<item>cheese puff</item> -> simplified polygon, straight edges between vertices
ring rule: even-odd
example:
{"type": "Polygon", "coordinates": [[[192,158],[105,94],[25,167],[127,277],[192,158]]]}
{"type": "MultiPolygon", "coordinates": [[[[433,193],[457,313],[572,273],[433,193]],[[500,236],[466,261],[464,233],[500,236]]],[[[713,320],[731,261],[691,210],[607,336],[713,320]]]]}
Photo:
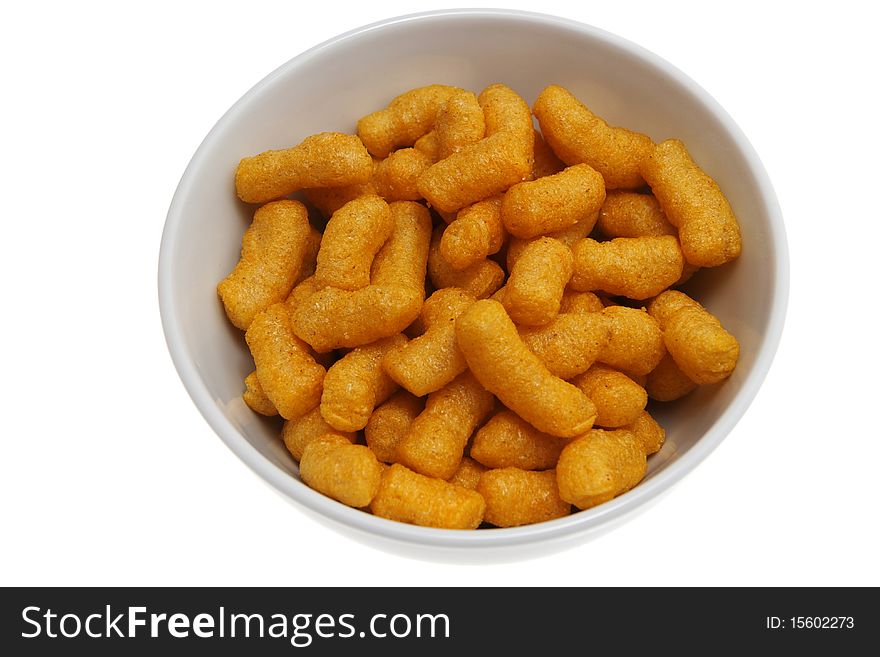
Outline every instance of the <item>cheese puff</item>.
{"type": "Polygon", "coordinates": [[[406,343],[406,338],[401,333],[351,350],[330,367],[326,374],[320,406],[322,416],[333,428],[342,431],[356,431],[365,427],[375,407],[387,400],[396,391],[397,386],[382,368],[382,360],[388,352],[406,343]]]}
{"type": "Polygon", "coordinates": [[[601,364],[595,364],[585,372],[570,381],[583,391],[596,406],[597,411],[596,426],[615,428],[634,423],[647,404],[647,394],[643,388],[625,374],[601,364]]]}
{"type": "MultiPolygon", "coordinates": [[[[570,248],[578,241],[588,236],[592,230],[598,216],[598,211],[582,221],[562,230],[551,232],[544,236],[558,240],[570,248]]],[[[508,240],[506,262],[508,271],[511,271],[526,245],[538,238],[534,238],[526,240],[512,237],[508,240]]]]}
{"type": "Polygon", "coordinates": [[[696,388],[697,384],[685,375],[669,353],[667,352],[659,363],[646,377],[645,388],[650,398],[659,401],[672,401],[680,398],[688,394],[696,388]]]}
{"type": "Polygon", "coordinates": [[[372,159],[363,144],[356,136],[330,132],[325,132],[308,137],[295,147],[284,150],[270,150],[253,157],[246,157],[240,161],[235,176],[236,192],[242,201],[249,203],[263,203],[285,197],[302,188],[329,187],[340,187],[367,183],[372,175],[373,166],[372,159]]]}
{"type": "Polygon", "coordinates": [[[456,288],[444,288],[433,293],[423,305],[420,316],[425,330],[422,335],[390,351],[383,360],[383,367],[393,380],[416,396],[422,396],[438,390],[450,382],[467,369],[467,364],[457,346],[455,335],[455,321],[476,299],[468,293],[456,288]]]}
{"type": "Polygon", "coordinates": [[[610,294],[623,296],[637,300],[643,300],[658,294],[676,282],[682,274],[684,261],[679,242],[674,236],[658,236],[660,237],[616,238],[606,242],[598,242],[589,238],[582,239],[573,246],[574,268],[571,285],[575,290],[590,291],[600,290],[610,294]]]}
{"type": "Polygon", "coordinates": [[[566,516],[571,513],[571,505],[560,498],[555,472],[551,470],[540,472],[528,471],[513,467],[490,470],[482,475],[476,489],[482,495],[486,505],[484,521],[498,527],[513,527],[546,521],[566,516]]]}
{"type": "Polygon", "coordinates": [[[494,415],[476,434],[470,450],[471,457],[488,468],[499,468],[514,467],[526,470],[546,470],[554,468],[563,447],[567,444],[565,440],[540,432],[520,417],[508,410],[502,410],[494,415]]]}
{"type": "Polygon", "coordinates": [[[480,94],[478,100],[485,116],[486,137],[501,132],[508,132],[513,134],[520,142],[530,164],[533,160],[534,140],[534,126],[528,104],[512,89],[504,84],[496,83],[485,88],[480,94]]]}
{"type": "Polygon", "coordinates": [[[539,131],[534,130],[534,158],[532,178],[537,179],[558,173],[565,169],[565,164],[560,160],[546,143],[539,131]]]}
{"type": "Polygon", "coordinates": [[[394,230],[395,223],[388,205],[383,199],[377,196],[368,196],[351,201],[335,212],[326,226],[317,259],[315,278],[318,285],[322,287],[329,286],[345,290],[356,290],[367,286],[370,282],[370,272],[374,258],[394,230]]]}
{"type": "Polygon", "coordinates": [[[385,472],[371,506],[371,511],[376,516],[410,524],[429,527],[452,529],[476,529],[482,521],[485,510],[485,503],[481,495],[474,491],[442,480],[418,474],[399,464],[393,464],[385,472]]]}
{"type": "Polygon", "coordinates": [[[701,306],[697,301],[686,294],[682,292],[674,290],[668,290],[651,300],[648,306],[648,313],[658,324],[661,329],[664,329],[667,323],[676,312],[682,308],[690,306],[693,307],[701,306]]]}
{"type": "Polygon", "coordinates": [[[455,473],[447,482],[472,490],[475,490],[483,473],[487,471],[487,468],[470,457],[463,457],[459,466],[455,473]]]}
{"type": "Polygon", "coordinates": [[[702,385],[716,383],[730,376],[736,365],[739,354],[739,344],[735,337],[725,330],[719,320],[696,301],[679,291],[666,291],[651,302],[648,312],[656,318],[663,332],[664,341],[670,354],[683,373],[694,382],[702,385]]]}
{"type": "Polygon", "coordinates": [[[678,228],[682,249],[688,262],[703,267],[719,266],[738,257],[742,246],[739,224],[728,201],[715,181],[695,164],[682,142],[675,140],[668,140],[657,145],[643,161],[640,169],[664,211],[669,222],[678,228]]]}
{"type": "Polygon", "coordinates": [[[438,289],[449,287],[455,287],[466,291],[478,299],[483,299],[491,295],[499,289],[503,283],[505,277],[504,270],[494,261],[485,259],[465,269],[459,270],[454,269],[449,262],[444,259],[440,250],[443,236],[448,227],[438,226],[434,230],[430,246],[428,262],[428,273],[432,284],[438,289]]]}
{"type": "Polygon", "coordinates": [[[325,353],[337,348],[353,348],[399,333],[415,319],[422,305],[423,291],[403,286],[372,284],[358,290],[349,291],[328,287],[316,292],[302,303],[292,317],[292,324],[296,335],[319,353],[325,353]]]}
{"type": "Polygon", "coordinates": [[[565,229],[594,216],[600,209],[605,199],[605,186],[601,175],[587,164],[568,167],[559,173],[515,185],[508,190],[504,196],[501,208],[501,218],[508,232],[521,239],[527,239],[565,229]]]}
{"type": "Polygon", "coordinates": [[[666,432],[647,411],[642,411],[634,422],[621,428],[629,431],[638,438],[641,443],[646,455],[651,455],[659,451],[665,442],[666,432]]]}
{"type": "Polygon", "coordinates": [[[506,233],[500,215],[502,196],[498,195],[494,197],[478,202],[459,211],[456,218],[443,233],[440,243],[440,254],[451,267],[458,270],[465,269],[500,251],[504,243],[506,233]]]}
{"type": "Polygon", "coordinates": [[[560,313],[571,313],[580,314],[594,312],[600,312],[604,309],[604,305],[597,295],[591,292],[581,292],[567,288],[563,294],[560,304],[560,313]]]}
{"type": "Polygon", "coordinates": [[[394,222],[394,229],[391,236],[373,260],[371,285],[353,292],[330,287],[319,290],[302,302],[292,316],[293,327],[298,336],[320,353],[343,347],[357,347],[401,332],[418,316],[424,297],[424,280],[428,248],[431,234],[431,217],[424,206],[411,202],[396,202],[389,205],[394,222]]]}
{"type": "Polygon", "coordinates": [[[382,471],[376,458],[366,446],[351,444],[343,438],[330,434],[319,438],[311,442],[305,447],[300,463],[300,474],[304,482],[310,487],[349,506],[360,508],[368,506],[378,491],[382,475],[382,471]]]}
{"type": "MultiPolygon", "coordinates": [[[[624,191],[611,191],[602,207],[597,224],[599,231],[609,238],[672,235],[678,236],[678,231],[666,218],[659,203],[653,195],[624,191]]],[[[688,281],[699,268],[685,260],[681,277],[672,285],[679,286],[688,281]]]]}
{"type": "Polygon", "coordinates": [[[395,151],[391,154],[378,165],[373,179],[377,193],[388,201],[401,201],[405,200],[414,201],[422,199],[417,187],[417,180],[433,163],[430,158],[414,148],[406,148],[395,151]]]}
{"type": "Polygon", "coordinates": [[[365,428],[365,439],[367,444],[373,451],[379,460],[388,463],[396,462],[396,452],[399,442],[407,432],[413,421],[424,409],[424,400],[414,396],[405,390],[399,390],[384,403],[376,408],[373,412],[365,428]]]}
{"type": "Polygon", "coordinates": [[[371,282],[380,285],[397,285],[419,290],[420,300],[424,299],[426,269],[432,233],[432,224],[429,211],[420,203],[405,201],[391,202],[389,206],[394,223],[394,228],[390,238],[376,256],[371,273],[371,282]]]}
{"type": "Polygon", "coordinates": [[[667,219],[654,195],[616,190],[609,191],[600,211],[597,227],[607,238],[677,235],[677,230],[667,219]]]}
{"type": "Polygon", "coordinates": [[[456,334],[459,347],[464,355],[470,369],[483,386],[498,397],[503,404],[541,431],[555,436],[570,437],[582,434],[592,426],[596,416],[595,406],[578,388],[551,374],[538,357],[530,351],[518,335],[516,327],[505,311],[502,304],[493,300],[481,300],[469,307],[456,323],[456,334]]]}
{"type": "Polygon", "coordinates": [[[477,142],[485,137],[485,125],[484,114],[475,94],[467,91],[461,91],[451,96],[438,113],[435,125],[435,131],[438,143],[438,159],[443,159],[459,151],[464,147],[477,142]]]}
{"type": "Polygon", "coordinates": [[[571,250],[559,241],[551,238],[540,238],[525,247],[510,273],[505,289],[503,304],[511,319],[518,325],[533,326],[544,326],[555,318],[559,311],[562,297],[573,271],[571,250]]]}
{"type": "Polygon", "coordinates": [[[399,443],[397,450],[397,461],[421,474],[442,479],[449,479],[458,468],[468,441],[476,428],[494,408],[494,397],[467,371],[445,387],[429,395],[424,410],[411,424],[409,430],[399,443]]]}
{"type": "Polygon", "coordinates": [[[310,228],[306,208],[298,201],[278,201],[259,208],[254,215],[252,224],[246,231],[242,240],[241,258],[231,273],[216,287],[230,322],[239,329],[246,330],[258,313],[286,298],[300,274],[309,241],[310,228]]]}
{"type": "Polygon", "coordinates": [[[631,375],[639,376],[644,375],[653,370],[661,360],[666,351],[660,326],[644,309],[636,309],[619,306],[609,306],[602,310],[602,315],[608,319],[611,331],[609,338],[598,359],[607,365],[631,375]]]}
{"type": "Polygon", "coordinates": [[[340,187],[312,188],[303,189],[303,193],[307,200],[320,212],[324,219],[329,220],[333,213],[352,200],[364,196],[373,196],[377,194],[374,178],[376,170],[381,160],[374,157],[371,176],[368,182],[340,187]]]}
{"type": "Polygon", "coordinates": [[[299,275],[294,285],[298,285],[308,278],[313,276],[317,268],[317,256],[320,249],[323,234],[314,227],[310,225],[302,264],[299,275]]]}
{"type": "Polygon", "coordinates": [[[539,94],[533,108],[544,138],[557,156],[568,165],[583,163],[589,164],[601,174],[608,189],[637,189],[645,184],[639,172],[639,162],[651,152],[653,144],[649,136],[620,127],[613,127],[594,114],[570,92],[563,87],[552,85],[547,87],[539,94]]]}
{"type": "Polygon", "coordinates": [[[306,301],[313,294],[324,287],[320,286],[313,275],[304,279],[292,289],[285,302],[291,317],[296,313],[302,303],[306,301]]]}
{"type": "Polygon", "coordinates": [[[439,160],[439,142],[436,130],[432,130],[421,137],[414,143],[413,147],[424,155],[428,157],[431,161],[433,163],[439,160]]]}
{"type": "Polygon", "coordinates": [[[437,162],[421,175],[418,181],[419,192],[433,206],[444,212],[453,212],[481,200],[500,193],[531,175],[531,159],[514,133],[508,132],[498,132],[474,144],[469,145],[446,158],[437,162]]]}
{"type": "Polygon", "coordinates": [[[430,85],[408,91],[394,98],[387,108],[372,113],[359,120],[357,126],[357,133],[363,143],[372,155],[385,159],[395,148],[412,146],[417,140],[433,128],[439,111],[451,96],[461,91],[454,87],[439,85],[430,85]]]}
{"type": "Polygon", "coordinates": [[[479,96],[478,100],[484,112],[487,137],[502,132],[510,133],[515,139],[522,157],[528,165],[528,170],[520,180],[527,180],[532,178],[534,165],[534,126],[529,106],[514,90],[503,84],[498,83],[486,87],[479,96]]]}
{"type": "Polygon", "coordinates": [[[289,420],[284,423],[281,436],[285,446],[296,461],[300,461],[304,450],[308,444],[317,439],[328,434],[332,434],[342,437],[350,443],[355,443],[357,439],[357,433],[337,431],[326,422],[320,412],[320,406],[316,407],[301,417],[289,420]]]}
{"type": "Polygon", "coordinates": [[[519,327],[519,336],[532,353],[538,356],[551,374],[566,380],[589,369],[606,348],[611,334],[610,321],[599,312],[560,314],[548,324],[542,327],[519,327]]]}
{"type": "Polygon", "coordinates": [[[610,500],[634,487],[644,476],[647,467],[645,451],[640,440],[631,432],[626,430],[605,431],[600,429],[594,429],[570,443],[563,449],[556,467],[556,474],[560,497],[581,509],[588,509],[610,500]]]}
{"type": "Polygon", "coordinates": [[[310,354],[308,346],[295,335],[291,327],[288,311],[284,302],[269,307],[255,318],[248,330],[245,337],[255,362],[260,385],[281,416],[288,420],[299,417],[319,404],[326,369],[318,364],[310,354]]]}
{"type": "MultiPolygon", "coordinates": [[[[299,308],[309,297],[320,289],[313,274],[299,283],[291,291],[284,303],[287,307],[288,315],[292,322],[295,315],[299,308]]],[[[333,352],[318,353],[309,345],[307,345],[309,353],[315,360],[318,363],[326,368],[330,367],[335,360],[335,356],[333,352]]]]}
{"type": "Polygon", "coordinates": [[[250,409],[262,415],[269,416],[276,416],[278,412],[271,400],[266,396],[260,384],[256,371],[249,374],[244,380],[246,389],[242,396],[243,399],[250,409]]]}

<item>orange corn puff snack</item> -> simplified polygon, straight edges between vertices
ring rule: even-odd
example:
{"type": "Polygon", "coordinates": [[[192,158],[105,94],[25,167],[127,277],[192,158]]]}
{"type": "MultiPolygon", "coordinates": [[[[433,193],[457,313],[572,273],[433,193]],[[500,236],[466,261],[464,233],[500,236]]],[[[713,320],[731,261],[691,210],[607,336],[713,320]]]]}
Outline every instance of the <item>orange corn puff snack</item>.
{"type": "Polygon", "coordinates": [[[354,432],[365,427],[375,407],[387,400],[397,390],[397,384],[387,375],[382,367],[382,359],[392,350],[406,343],[406,338],[401,333],[351,350],[330,367],[325,377],[320,406],[321,413],[327,423],[336,430],[354,432]]]}
{"type": "Polygon", "coordinates": [[[643,478],[646,471],[646,456],[640,440],[628,430],[605,431],[594,429],[572,442],[563,449],[556,467],[556,474],[560,497],[581,509],[587,509],[612,499],[634,487],[643,478]]]}
{"type": "Polygon", "coordinates": [[[736,258],[740,255],[742,244],[739,224],[728,201],[714,180],[695,164],[681,141],[667,140],[656,146],[642,162],[640,170],[660,203],[670,223],[678,227],[683,252],[688,262],[701,267],[711,267],[718,266],[736,258]]]}
{"type": "Polygon", "coordinates": [[[539,430],[559,437],[572,437],[582,434],[592,426],[596,416],[595,406],[578,388],[551,374],[536,355],[529,350],[518,335],[516,328],[499,302],[489,299],[476,302],[456,321],[456,333],[459,347],[464,355],[470,369],[482,385],[498,397],[501,402],[539,430]]]}
{"type": "Polygon", "coordinates": [[[476,489],[486,502],[485,521],[498,527],[513,527],[550,520],[569,515],[572,505],[560,498],[555,474],[552,470],[541,472],[527,471],[512,467],[502,469],[490,470],[482,475],[476,489]]]}
{"type": "Polygon", "coordinates": [[[308,346],[295,335],[291,327],[287,307],[283,302],[272,306],[255,318],[245,336],[255,362],[260,385],[281,416],[288,420],[299,417],[319,404],[326,369],[317,363],[309,352],[308,346]]]}
{"type": "Polygon", "coordinates": [[[329,187],[340,187],[367,183],[372,175],[373,165],[372,159],[361,141],[355,136],[331,132],[326,132],[307,137],[297,146],[284,150],[272,150],[241,160],[235,175],[235,184],[239,198],[246,203],[263,203],[285,197],[302,188],[329,187]]]}
{"type": "Polygon", "coordinates": [[[485,510],[485,503],[481,495],[475,491],[438,479],[420,475],[399,464],[394,464],[384,472],[377,494],[373,499],[371,509],[374,515],[406,523],[429,527],[453,529],[476,529],[482,521],[485,510]]]}
{"type": "Polygon", "coordinates": [[[639,171],[639,164],[651,151],[653,143],[646,135],[620,127],[613,127],[594,114],[570,92],[562,86],[550,85],[541,92],[534,105],[534,113],[538,120],[543,137],[560,159],[569,165],[585,163],[596,169],[603,176],[607,189],[637,189],[645,183],[639,171]]]}
{"type": "Polygon", "coordinates": [[[300,473],[305,483],[312,488],[349,506],[361,508],[368,506],[377,493],[382,475],[382,471],[376,458],[366,446],[351,444],[343,438],[333,435],[327,435],[314,440],[305,447],[300,464],[300,473]]]}
{"type": "Polygon", "coordinates": [[[306,208],[298,201],[278,201],[259,208],[254,215],[252,224],[246,231],[242,240],[241,258],[233,270],[217,287],[218,293],[224,305],[227,316],[234,326],[245,331],[258,313],[286,298],[300,274],[310,242],[310,229],[306,208]]]}

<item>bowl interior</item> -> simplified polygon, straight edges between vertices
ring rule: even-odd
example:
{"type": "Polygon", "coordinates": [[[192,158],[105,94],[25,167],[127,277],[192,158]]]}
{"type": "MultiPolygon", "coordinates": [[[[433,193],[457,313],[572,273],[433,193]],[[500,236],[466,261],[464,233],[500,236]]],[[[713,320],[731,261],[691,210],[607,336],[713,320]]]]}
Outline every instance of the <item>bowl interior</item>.
{"type": "Polygon", "coordinates": [[[705,388],[679,402],[651,408],[668,432],[667,446],[650,460],[648,481],[674,465],[719,423],[745,388],[761,383],[748,380],[763,349],[779,287],[780,226],[774,226],[775,200],[750,149],[723,111],[678,72],[640,49],[594,29],[551,18],[512,14],[464,12],[403,19],[361,31],[313,49],[284,66],[264,80],[227,113],[204,142],[186,174],[172,206],[163,251],[163,275],[168,284],[162,306],[166,324],[173,315],[173,350],[179,370],[184,359],[191,371],[183,377],[189,389],[199,385],[213,401],[195,399],[200,406],[213,404],[244,441],[282,472],[297,478],[297,467],[278,439],[280,422],[254,415],[241,400],[242,380],[254,368],[240,332],[228,323],[214,288],[237,262],[242,235],[254,210],[236,200],[232,178],[239,159],[268,149],[290,147],[311,133],[329,130],[353,132],[356,120],[407,89],[431,83],[456,85],[477,91],[494,82],[504,82],[515,89],[531,104],[544,85],[563,84],[609,122],[640,130],[658,141],[672,136],[683,140],[697,162],[720,183],[741,222],[744,241],[743,255],[737,262],[719,269],[699,272],[688,287],[741,341],[741,364],[725,384],[705,388]]]}

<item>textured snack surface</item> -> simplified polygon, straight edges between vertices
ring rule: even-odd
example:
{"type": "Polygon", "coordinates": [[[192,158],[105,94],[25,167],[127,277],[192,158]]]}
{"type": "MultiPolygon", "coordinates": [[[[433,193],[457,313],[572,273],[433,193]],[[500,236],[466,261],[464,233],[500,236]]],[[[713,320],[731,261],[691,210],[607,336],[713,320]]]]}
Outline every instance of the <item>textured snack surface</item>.
{"type": "Polygon", "coordinates": [[[483,497],[486,503],[485,521],[499,527],[512,527],[541,522],[569,515],[572,506],[560,498],[555,474],[552,470],[540,472],[528,471],[512,467],[492,470],[482,475],[476,489],[483,497]]]}
{"type": "Polygon", "coordinates": [[[469,145],[433,165],[419,178],[418,187],[420,194],[432,205],[445,212],[453,212],[479,201],[502,192],[530,175],[532,163],[514,134],[509,132],[498,132],[474,144],[469,145]]]}
{"type": "Polygon", "coordinates": [[[456,322],[456,333],[459,346],[476,378],[508,407],[538,429],[555,436],[570,437],[582,434],[592,426],[596,416],[595,408],[588,398],[577,388],[550,373],[538,357],[531,352],[520,339],[515,326],[499,302],[487,299],[474,303],[456,322]]]}
{"type": "Polygon", "coordinates": [[[587,164],[581,164],[566,168],[561,172],[532,181],[522,182],[512,187],[506,192],[501,208],[501,217],[508,232],[522,240],[565,229],[592,216],[599,211],[605,199],[605,185],[601,175],[587,164]]]}
{"type": "Polygon", "coordinates": [[[368,506],[378,490],[381,477],[381,469],[373,453],[366,446],[350,444],[346,439],[333,435],[326,435],[311,442],[305,447],[300,463],[300,473],[304,482],[312,488],[349,506],[361,508],[368,506]]]}
{"type": "Polygon", "coordinates": [[[365,441],[380,461],[387,463],[394,463],[397,459],[397,448],[401,440],[407,433],[411,424],[424,409],[424,399],[416,397],[405,390],[400,390],[372,413],[365,428],[365,441]]]}
{"type": "Polygon", "coordinates": [[[682,275],[684,260],[680,246],[676,237],[667,235],[658,237],[616,238],[606,242],[598,242],[589,238],[582,239],[573,246],[574,268],[571,285],[575,290],[590,291],[600,291],[637,300],[644,300],[656,295],[675,283],[682,275]]]}
{"type": "Polygon", "coordinates": [[[243,399],[250,409],[262,415],[269,416],[274,416],[279,414],[271,400],[266,396],[260,384],[255,370],[247,376],[244,381],[246,389],[242,396],[243,399]]]}
{"type": "Polygon", "coordinates": [[[538,356],[550,372],[556,376],[567,380],[587,370],[605,351],[610,337],[610,323],[602,313],[593,311],[584,313],[566,313],[558,315],[553,321],[542,327],[521,327],[518,332],[524,343],[534,354],[538,356]]]}
{"type": "Polygon", "coordinates": [[[310,240],[310,229],[307,210],[298,201],[278,201],[259,208],[254,215],[252,224],[246,231],[242,240],[241,258],[231,273],[218,285],[217,289],[229,320],[238,328],[246,331],[255,316],[273,304],[285,300],[301,272],[310,240]]]}
{"type": "Polygon", "coordinates": [[[422,396],[438,390],[453,380],[467,368],[467,364],[458,347],[455,336],[455,321],[475,300],[471,294],[456,288],[442,288],[428,298],[422,308],[421,317],[425,329],[423,334],[389,352],[383,360],[383,366],[393,380],[415,395],[422,396]]]}
{"type": "Polygon", "coordinates": [[[677,235],[677,230],[667,219],[657,199],[652,195],[626,191],[615,190],[608,193],[599,213],[597,227],[605,236],[611,238],[677,235]]]}
{"type": "Polygon", "coordinates": [[[398,334],[351,350],[330,367],[325,377],[320,406],[322,416],[335,429],[342,431],[357,431],[365,427],[376,406],[381,404],[396,391],[397,385],[385,372],[382,366],[382,359],[392,350],[406,343],[405,335],[398,334]]]}
{"type": "Polygon", "coordinates": [[[585,372],[573,379],[572,383],[581,389],[596,406],[597,411],[596,426],[608,428],[621,427],[635,422],[647,404],[647,394],[642,387],[628,376],[609,367],[599,364],[595,364],[585,372]]]}
{"type": "Polygon", "coordinates": [[[317,258],[315,276],[316,284],[320,287],[329,286],[346,290],[356,290],[367,286],[370,282],[370,273],[373,260],[394,229],[394,220],[387,203],[379,196],[365,196],[351,201],[335,212],[327,223],[317,258]]]}
{"type": "Polygon", "coordinates": [[[326,369],[317,363],[309,352],[308,346],[295,335],[291,327],[288,310],[284,302],[271,306],[255,318],[246,334],[246,340],[255,361],[257,374],[262,389],[282,417],[289,420],[301,416],[318,405],[326,369]]]}
{"type": "Polygon", "coordinates": [[[719,320],[696,301],[679,291],[667,291],[655,298],[649,306],[649,312],[656,318],[662,329],[666,347],[676,364],[687,377],[698,384],[712,384],[727,378],[734,371],[739,355],[739,342],[722,325],[719,320]]]}
{"type": "Polygon", "coordinates": [[[510,272],[505,291],[503,302],[505,309],[516,324],[523,326],[544,326],[553,320],[558,314],[563,294],[573,272],[573,259],[570,249],[557,239],[545,237],[536,240],[526,245],[510,272]]]}
{"type": "Polygon", "coordinates": [[[384,472],[378,491],[370,507],[374,515],[406,523],[430,527],[453,529],[476,529],[482,521],[485,510],[485,503],[481,495],[475,491],[441,480],[418,474],[399,464],[394,464],[384,472]]]}
{"type": "Polygon", "coordinates": [[[316,407],[301,417],[284,422],[282,433],[282,440],[288,450],[296,461],[300,461],[305,447],[313,441],[323,436],[330,435],[337,435],[345,439],[351,444],[357,441],[357,433],[337,431],[326,422],[320,412],[320,407],[316,407]]]}
{"type": "Polygon", "coordinates": [[[440,256],[450,264],[454,269],[461,270],[477,263],[500,250],[503,246],[506,235],[500,213],[502,196],[497,196],[481,201],[459,211],[456,218],[443,233],[440,243],[440,256]]]}
{"type": "Polygon", "coordinates": [[[357,135],[372,155],[384,159],[395,149],[402,146],[411,146],[421,137],[432,129],[438,113],[449,98],[460,90],[454,87],[443,85],[430,85],[406,91],[394,98],[387,107],[366,116],[359,120],[357,126],[357,135]]]}
{"type": "Polygon", "coordinates": [[[641,164],[641,171],[661,205],[669,221],[678,228],[683,251],[688,262],[701,267],[718,266],[738,257],[743,249],[739,224],[727,199],[721,191],[716,182],[696,165],[682,143],[677,140],[667,140],[656,146],[641,164]]]}
{"type": "Polygon", "coordinates": [[[607,501],[633,488],[644,476],[646,469],[646,456],[640,440],[628,430],[605,431],[594,428],[583,436],[571,442],[562,452],[556,468],[557,481],[561,498],[581,509],[587,509],[607,501]]]}
{"type": "Polygon", "coordinates": [[[248,203],[263,203],[285,197],[302,188],[340,187],[367,183],[372,176],[373,162],[360,139],[355,136],[332,132],[325,132],[308,137],[291,149],[269,151],[241,160],[235,175],[235,182],[238,195],[241,200],[248,203]]]}
{"type": "Polygon", "coordinates": [[[653,143],[646,135],[623,128],[610,126],[602,119],[594,114],[570,92],[562,87],[551,85],[542,91],[535,102],[534,111],[545,139],[559,158],[569,165],[587,163],[601,173],[608,189],[637,189],[645,183],[639,171],[639,163],[650,153],[653,143]]]}
{"type": "Polygon", "coordinates": [[[441,479],[449,479],[459,467],[467,443],[475,429],[492,410],[495,398],[467,371],[443,388],[429,395],[424,410],[412,423],[397,447],[396,460],[418,473],[441,479]]]}
{"type": "Polygon", "coordinates": [[[514,413],[506,409],[497,413],[476,433],[470,451],[471,457],[488,468],[496,468],[515,467],[524,470],[546,470],[554,468],[561,452],[566,444],[565,440],[540,432],[514,413]]]}

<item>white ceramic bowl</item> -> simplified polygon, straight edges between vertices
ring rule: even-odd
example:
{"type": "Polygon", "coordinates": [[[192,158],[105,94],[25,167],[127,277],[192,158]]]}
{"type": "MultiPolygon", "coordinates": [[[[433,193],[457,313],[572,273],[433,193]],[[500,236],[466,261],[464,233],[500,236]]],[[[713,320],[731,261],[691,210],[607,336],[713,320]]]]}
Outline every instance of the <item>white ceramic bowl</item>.
{"type": "Polygon", "coordinates": [[[193,157],[171,203],[162,240],[159,268],[159,297],[164,330],[172,358],[192,399],[217,434],[249,467],[281,493],[349,534],[430,557],[452,553],[452,559],[485,558],[487,550],[515,557],[565,546],[593,534],[653,499],[690,471],[718,445],[748,407],[767,373],[782,330],[788,294],[788,255],[780,210],[765,171],[750,144],[726,112],[696,84],[673,66],[638,46],[590,26],[555,17],[502,10],[453,10],[394,18],[349,32],[308,50],[277,69],[244,95],[216,124],[193,157]],[[636,489],[602,506],[558,520],[517,528],[466,532],[422,528],[389,521],[346,507],[306,487],[298,478],[298,468],[278,438],[279,423],[253,414],[241,400],[243,378],[253,367],[241,333],[227,321],[214,288],[238,260],[241,238],[254,210],[236,200],[232,176],[240,158],[266,150],[292,146],[311,133],[330,130],[353,132],[356,119],[382,106],[403,90],[431,83],[449,84],[477,90],[497,81],[508,83],[531,103],[544,85],[563,84],[608,121],[650,134],[655,141],[673,137],[683,139],[696,161],[721,184],[742,224],[743,257],[726,267],[699,272],[690,289],[741,341],[741,360],[732,377],[721,385],[707,387],[674,404],[652,408],[669,435],[662,451],[651,458],[647,477],[636,489]]]}

